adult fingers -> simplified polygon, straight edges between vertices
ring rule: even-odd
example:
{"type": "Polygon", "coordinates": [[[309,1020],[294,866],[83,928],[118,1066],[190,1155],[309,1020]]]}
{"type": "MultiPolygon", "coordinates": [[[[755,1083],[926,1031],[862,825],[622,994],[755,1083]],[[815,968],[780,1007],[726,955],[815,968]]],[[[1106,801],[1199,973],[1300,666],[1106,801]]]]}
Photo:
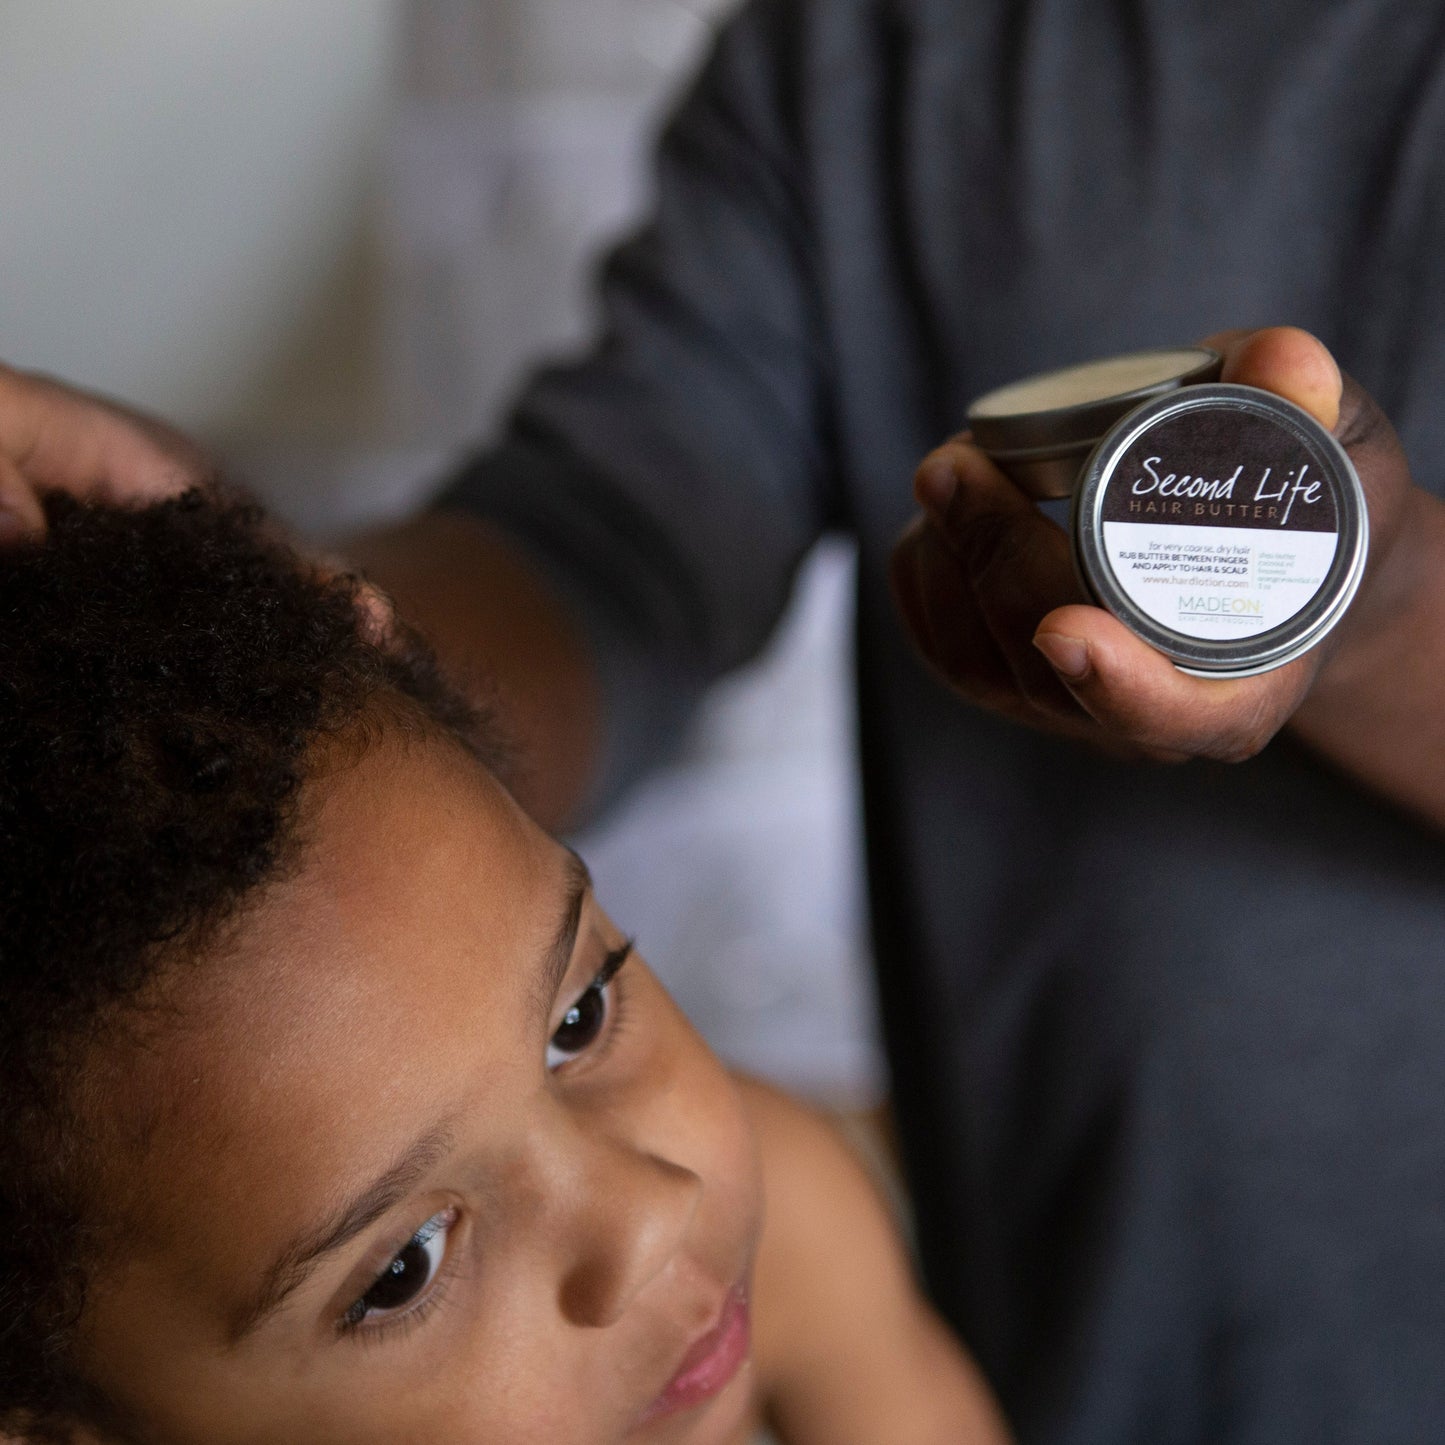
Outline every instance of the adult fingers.
{"type": "Polygon", "coordinates": [[[996,710],[1010,709],[1014,677],[983,619],[964,570],[926,515],[920,515],[910,524],[896,545],[890,563],[890,583],[905,627],[922,656],[957,691],[970,702],[996,710]]]}
{"type": "Polygon", "coordinates": [[[1257,331],[1232,333],[1223,343],[1225,380],[1258,387],[1295,402],[1333,432],[1357,464],[1367,492],[1391,491],[1408,482],[1408,465],[1392,425],[1372,396],[1355,379],[1342,373],[1325,345],[1307,332],[1291,327],[1276,327],[1257,331]]]}
{"type": "Polygon", "coordinates": [[[1011,671],[1016,690],[1035,707],[1064,719],[1077,719],[1077,706],[1031,643],[1039,618],[1057,606],[1083,602],[1065,533],[1036,507],[978,448],[957,439],[932,454],[920,468],[914,492],[969,581],[979,613],[1011,671]]]}
{"type": "Polygon", "coordinates": [[[178,431],[153,418],[53,380],[0,366],[0,455],[21,478],[33,489],[56,489],[115,500],[151,500],[175,494],[212,478],[212,467],[202,450],[178,431]]]}
{"type": "Polygon", "coordinates": [[[1071,606],[1050,613],[1041,622],[1034,642],[1082,708],[1107,732],[1123,742],[1161,758],[1205,757],[1236,762],[1257,755],[1289,719],[1308,691],[1318,664],[1308,657],[1256,677],[1237,679],[1200,678],[1183,672],[1109,614],[1096,608],[1071,606]]]}
{"type": "Polygon", "coordinates": [[[1334,431],[1340,419],[1344,377],[1328,349],[1313,335],[1296,327],[1273,327],[1250,331],[1225,333],[1214,339],[1224,358],[1222,381],[1258,387],[1290,400],[1314,416],[1327,430],[1334,431]]]}
{"type": "Polygon", "coordinates": [[[1388,624],[1393,602],[1391,587],[1378,585],[1380,574],[1388,568],[1406,525],[1413,487],[1408,461],[1390,422],[1375,400],[1355,379],[1341,373],[1329,351],[1315,337],[1295,328],[1279,327],[1236,335],[1225,347],[1225,379],[1267,389],[1300,405],[1334,433],[1353,460],[1368,502],[1371,538],[1366,584],[1342,632],[1347,634],[1388,624]]]}
{"type": "Polygon", "coordinates": [[[16,466],[4,456],[0,454],[0,547],[34,536],[43,535],[45,528],[44,514],[34,488],[26,481],[16,466]]]}

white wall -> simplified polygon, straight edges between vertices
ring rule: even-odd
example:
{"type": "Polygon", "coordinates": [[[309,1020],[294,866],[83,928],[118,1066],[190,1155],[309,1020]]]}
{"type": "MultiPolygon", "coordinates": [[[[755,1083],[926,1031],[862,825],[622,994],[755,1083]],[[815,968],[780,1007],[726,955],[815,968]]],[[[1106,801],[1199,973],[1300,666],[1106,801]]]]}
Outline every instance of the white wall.
{"type": "Polygon", "coordinates": [[[414,0],[408,7],[406,85],[388,156],[382,245],[388,269],[384,356],[388,396],[399,435],[462,441],[488,429],[517,383],[519,361],[577,346],[591,329],[589,263],[602,246],[645,214],[650,193],[651,141],[672,96],[711,40],[714,25],[735,0],[414,0]]]}
{"type": "Polygon", "coordinates": [[[399,43],[397,0],[4,0],[0,5],[0,356],[129,396],[208,434],[263,429],[289,406],[280,378],[321,334],[343,331],[354,322],[351,302],[399,43]]]}

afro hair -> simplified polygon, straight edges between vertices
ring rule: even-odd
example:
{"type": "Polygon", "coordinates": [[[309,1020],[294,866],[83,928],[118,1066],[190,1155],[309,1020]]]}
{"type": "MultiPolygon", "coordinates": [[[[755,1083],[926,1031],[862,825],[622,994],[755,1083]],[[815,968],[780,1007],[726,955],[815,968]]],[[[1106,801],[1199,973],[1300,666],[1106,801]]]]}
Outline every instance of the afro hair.
{"type": "Polygon", "coordinates": [[[0,1431],[39,1441],[63,1441],[74,1422],[100,1423],[105,1412],[72,1365],[72,1344],[99,1235],[84,1184],[95,1172],[71,1081],[105,1018],[135,1002],[161,969],[192,959],[245,902],[292,867],[300,847],[298,804],[329,738],[370,739],[399,722],[449,738],[494,769],[504,758],[489,722],[446,683],[426,647],[401,624],[378,625],[356,578],[318,568],[283,543],[256,507],[210,492],[197,492],[141,509],[48,498],[48,537],[0,554],[0,1100],[0,1431]]]}

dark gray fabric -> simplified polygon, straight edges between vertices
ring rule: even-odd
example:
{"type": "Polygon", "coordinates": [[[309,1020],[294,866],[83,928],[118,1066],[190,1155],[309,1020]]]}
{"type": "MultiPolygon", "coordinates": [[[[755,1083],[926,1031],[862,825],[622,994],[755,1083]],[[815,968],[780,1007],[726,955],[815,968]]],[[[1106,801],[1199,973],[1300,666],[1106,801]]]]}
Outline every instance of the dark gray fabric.
{"type": "Polygon", "coordinates": [[[591,361],[537,381],[502,446],[465,469],[447,498],[508,525],[574,599],[603,659],[611,701],[610,779],[616,786],[670,735],[701,685],[757,648],[778,616],[799,558],[823,529],[848,528],[860,539],[859,684],[875,933],[895,1088],[930,1288],[995,1380],[1025,1441],[1055,1445],[1434,1441],[1445,1429],[1445,844],[1282,741],[1245,767],[1129,768],[966,711],[930,680],[910,655],[885,591],[887,549],[910,515],[910,472],[981,390],[1022,373],[1127,348],[1187,342],[1221,326],[1290,321],[1318,332],[1390,411],[1426,487],[1445,483],[1445,235],[1439,158],[1445,138],[1445,5],[1435,0],[1088,0],[782,0],[752,5],[730,30],[664,144],[660,218],[607,271],[608,337],[591,361]]]}

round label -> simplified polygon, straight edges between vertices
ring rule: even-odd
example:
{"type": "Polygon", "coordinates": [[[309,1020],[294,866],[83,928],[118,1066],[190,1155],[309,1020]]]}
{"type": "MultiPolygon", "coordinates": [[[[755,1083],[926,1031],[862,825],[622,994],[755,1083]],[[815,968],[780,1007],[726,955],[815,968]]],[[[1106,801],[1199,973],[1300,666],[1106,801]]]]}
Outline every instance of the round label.
{"type": "Polygon", "coordinates": [[[1265,415],[1230,409],[1200,407],[1165,415],[1137,435],[1112,466],[1099,512],[1104,552],[1119,587],[1144,614],[1169,630],[1205,641],[1239,640],[1280,627],[1309,605],[1326,581],[1339,544],[1339,516],[1334,486],[1320,459],[1297,434],[1265,415]]]}

